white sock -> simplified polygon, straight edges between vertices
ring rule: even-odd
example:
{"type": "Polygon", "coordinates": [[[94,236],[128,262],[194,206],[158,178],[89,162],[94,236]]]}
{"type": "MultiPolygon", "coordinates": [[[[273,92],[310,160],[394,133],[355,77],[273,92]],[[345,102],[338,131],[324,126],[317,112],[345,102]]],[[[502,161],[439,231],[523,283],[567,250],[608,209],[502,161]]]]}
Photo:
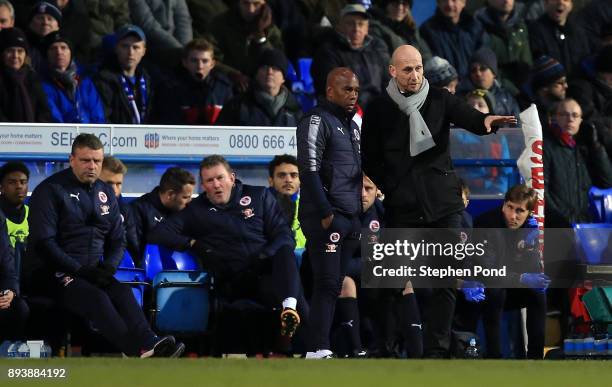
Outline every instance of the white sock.
{"type": "Polygon", "coordinates": [[[292,297],[288,297],[283,300],[282,303],[283,308],[288,308],[296,310],[297,305],[297,301],[296,298],[292,297]]]}

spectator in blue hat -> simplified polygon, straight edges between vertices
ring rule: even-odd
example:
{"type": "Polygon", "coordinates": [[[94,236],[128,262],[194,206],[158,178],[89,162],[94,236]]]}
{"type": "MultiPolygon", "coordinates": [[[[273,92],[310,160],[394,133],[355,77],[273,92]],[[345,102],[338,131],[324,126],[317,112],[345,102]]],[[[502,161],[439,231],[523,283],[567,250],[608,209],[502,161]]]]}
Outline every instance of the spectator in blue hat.
{"type": "Polygon", "coordinates": [[[255,81],[247,92],[237,95],[224,106],[216,122],[217,125],[264,126],[277,126],[281,127],[296,126],[302,115],[300,107],[289,89],[284,85],[288,66],[288,60],[282,52],[277,50],[266,50],[261,54],[257,63],[257,69],[254,75],[255,81]]]}
{"type": "Polygon", "coordinates": [[[65,123],[105,123],[106,121],[101,99],[90,78],[85,76],[81,73],[73,56],[73,48],[70,40],[59,31],[55,31],[46,36],[45,41],[48,68],[46,74],[46,80],[43,85],[54,122],[65,123]]]}
{"type": "Polygon", "coordinates": [[[8,28],[0,31],[0,50],[2,57],[1,62],[0,85],[0,122],[50,122],[51,118],[45,94],[42,89],[40,81],[36,74],[27,63],[29,47],[25,34],[19,28],[8,28]]]}
{"type": "Polygon", "coordinates": [[[126,25],[116,32],[116,44],[114,50],[114,55],[95,77],[94,81],[103,102],[108,124],[141,124],[153,122],[152,102],[154,97],[153,85],[150,76],[141,63],[147,51],[145,34],[140,27],[133,25],[126,25]]]}

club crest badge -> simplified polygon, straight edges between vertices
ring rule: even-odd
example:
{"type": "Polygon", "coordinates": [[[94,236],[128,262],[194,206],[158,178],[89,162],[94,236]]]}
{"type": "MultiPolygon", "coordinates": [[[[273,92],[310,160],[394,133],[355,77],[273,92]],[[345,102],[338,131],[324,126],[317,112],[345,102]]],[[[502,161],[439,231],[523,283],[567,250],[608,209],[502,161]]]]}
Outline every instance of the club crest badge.
{"type": "Polygon", "coordinates": [[[100,207],[101,213],[100,213],[102,216],[107,215],[109,214],[110,206],[108,205],[101,205],[100,207]]]}
{"type": "Polygon", "coordinates": [[[380,224],[378,220],[372,220],[369,224],[369,228],[371,232],[378,232],[380,229],[380,224]]]}
{"type": "Polygon", "coordinates": [[[108,199],[108,198],[105,192],[100,191],[99,193],[98,191],[98,197],[101,203],[107,203],[108,199]]]}
{"type": "Polygon", "coordinates": [[[334,243],[337,243],[340,239],[340,234],[336,232],[330,234],[330,241],[334,243]]]}
{"type": "Polygon", "coordinates": [[[252,201],[250,196],[245,196],[241,198],[239,202],[241,206],[248,206],[252,201]]]}

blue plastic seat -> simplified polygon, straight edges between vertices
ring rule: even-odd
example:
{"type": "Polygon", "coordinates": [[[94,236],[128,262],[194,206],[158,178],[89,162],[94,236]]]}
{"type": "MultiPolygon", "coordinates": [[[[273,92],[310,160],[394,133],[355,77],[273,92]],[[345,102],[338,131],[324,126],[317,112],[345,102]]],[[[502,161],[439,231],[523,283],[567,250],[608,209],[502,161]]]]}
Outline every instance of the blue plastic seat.
{"type": "Polygon", "coordinates": [[[121,268],[135,268],[135,264],[130,254],[127,250],[125,250],[123,258],[118,267],[121,268]]]}
{"type": "Polygon", "coordinates": [[[601,189],[596,187],[592,187],[589,192],[589,205],[592,213],[593,213],[595,222],[604,223],[612,223],[612,188],[606,189],[601,189]]]}
{"type": "Polygon", "coordinates": [[[593,265],[612,263],[612,257],[609,251],[605,251],[609,249],[610,237],[612,230],[612,224],[578,224],[574,225],[574,230],[576,243],[577,255],[579,259],[582,263],[593,265]]]}
{"type": "Polygon", "coordinates": [[[189,253],[187,252],[173,251],[171,257],[177,270],[189,271],[200,270],[197,258],[189,253]]]}

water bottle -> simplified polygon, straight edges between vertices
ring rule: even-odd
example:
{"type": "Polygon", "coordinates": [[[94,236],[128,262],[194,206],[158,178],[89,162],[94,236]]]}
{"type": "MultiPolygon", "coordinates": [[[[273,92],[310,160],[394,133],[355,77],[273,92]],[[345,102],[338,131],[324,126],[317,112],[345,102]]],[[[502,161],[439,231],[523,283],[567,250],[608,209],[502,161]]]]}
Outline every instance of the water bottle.
{"type": "Polygon", "coordinates": [[[17,350],[17,357],[22,358],[29,358],[30,356],[30,349],[26,342],[21,342],[20,345],[17,350]]]}
{"type": "Polygon", "coordinates": [[[479,357],[479,353],[478,349],[476,345],[476,338],[472,337],[469,342],[469,346],[466,348],[465,353],[465,358],[468,359],[478,359],[479,357]]]}
{"type": "Polygon", "coordinates": [[[43,343],[42,347],[41,345],[40,357],[43,358],[48,358],[52,357],[52,351],[51,347],[47,343],[43,343]]]}
{"type": "Polygon", "coordinates": [[[18,356],[17,350],[20,344],[21,343],[17,341],[11,343],[7,350],[7,357],[10,358],[17,358],[18,356]]]}

